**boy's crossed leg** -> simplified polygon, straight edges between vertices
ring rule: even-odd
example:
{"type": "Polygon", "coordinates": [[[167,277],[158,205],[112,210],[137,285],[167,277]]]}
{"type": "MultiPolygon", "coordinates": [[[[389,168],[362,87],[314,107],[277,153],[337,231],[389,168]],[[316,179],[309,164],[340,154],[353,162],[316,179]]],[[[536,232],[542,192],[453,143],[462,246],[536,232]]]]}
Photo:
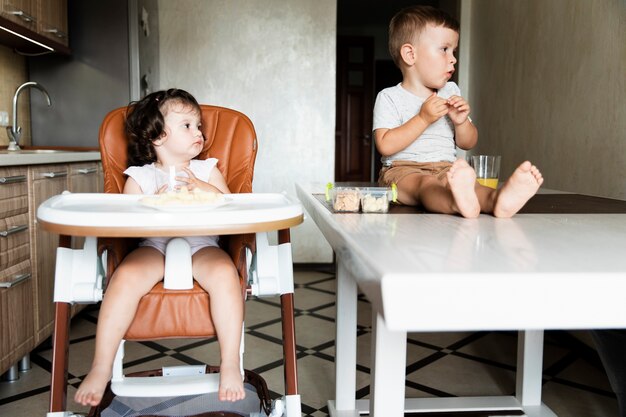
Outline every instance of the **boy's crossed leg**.
{"type": "Polygon", "coordinates": [[[451,168],[446,174],[448,185],[452,194],[453,203],[458,213],[467,218],[475,218],[480,214],[482,206],[476,192],[476,175],[474,170],[464,159],[458,159],[453,163],[451,168]]]}
{"type": "Polygon", "coordinates": [[[430,212],[448,214],[460,214],[465,217],[473,218],[478,216],[481,208],[474,188],[476,183],[474,170],[463,160],[456,160],[444,178],[432,175],[414,174],[407,175],[398,182],[398,199],[401,203],[409,205],[421,205],[430,212]]]}
{"type": "Polygon", "coordinates": [[[532,165],[528,160],[520,164],[498,192],[493,211],[494,216],[507,218],[512,216],[519,211],[530,198],[536,193],[543,182],[543,178],[541,173],[536,166],[532,165]]]}
{"type": "Polygon", "coordinates": [[[444,180],[436,177],[419,174],[412,174],[408,175],[398,182],[398,200],[404,204],[413,205],[421,205],[430,212],[448,214],[459,214],[467,218],[475,218],[482,212],[492,214],[497,217],[511,217],[521,209],[524,205],[537,191],[543,181],[540,171],[528,161],[521,164],[501,188],[497,190],[484,186],[476,182],[475,172],[464,159],[458,159],[453,163],[444,180]]]}

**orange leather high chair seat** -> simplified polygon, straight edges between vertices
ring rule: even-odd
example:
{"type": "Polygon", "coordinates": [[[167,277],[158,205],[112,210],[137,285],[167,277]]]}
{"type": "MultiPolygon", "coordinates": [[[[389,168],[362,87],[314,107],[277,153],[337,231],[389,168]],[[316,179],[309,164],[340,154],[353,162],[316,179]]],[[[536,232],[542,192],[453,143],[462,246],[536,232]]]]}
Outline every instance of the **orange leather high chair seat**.
{"type": "MultiPolygon", "coordinates": [[[[165,290],[162,281],[141,299],[135,318],[124,338],[128,340],[147,340],[180,337],[210,337],[216,335],[210,315],[210,297],[195,281],[192,290],[165,290]]],[[[232,193],[252,193],[252,182],[257,146],[256,132],[252,123],[248,117],[237,111],[217,106],[201,105],[201,121],[205,142],[204,148],[197,159],[205,159],[210,156],[219,159],[218,167],[224,176],[232,193]]],[[[99,139],[104,178],[104,192],[109,193],[122,193],[126,179],[123,172],[127,167],[127,140],[124,127],[125,123],[126,106],[112,111],[105,118],[100,129],[99,139]]],[[[253,249],[255,234],[223,236],[220,237],[220,244],[231,256],[239,272],[242,286],[242,296],[245,298],[247,279],[245,248],[253,249]]],[[[136,245],[137,241],[133,239],[107,239],[99,239],[99,246],[101,250],[107,249],[107,283],[115,268],[121,261],[136,245]]]]}

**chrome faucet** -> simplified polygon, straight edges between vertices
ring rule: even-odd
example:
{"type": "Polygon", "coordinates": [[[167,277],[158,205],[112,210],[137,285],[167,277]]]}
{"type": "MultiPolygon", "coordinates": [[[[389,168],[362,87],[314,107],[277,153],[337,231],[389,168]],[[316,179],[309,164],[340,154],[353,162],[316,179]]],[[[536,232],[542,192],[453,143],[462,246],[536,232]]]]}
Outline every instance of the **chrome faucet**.
{"type": "Polygon", "coordinates": [[[22,127],[17,125],[17,106],[19,94],[26,88],[35,88],[41,91],[44,96],[46,97],[48,106],[51,106],[51,100],[49,95],[45,88],[36,82],[26,82],[17,88],[13,97],[12,108],[13,111],[12,126],[6,127],[9,139],[8,150],[11,151],[16,151],[20,150],[19,143],[18,144],[22,131],[22,127]]]}

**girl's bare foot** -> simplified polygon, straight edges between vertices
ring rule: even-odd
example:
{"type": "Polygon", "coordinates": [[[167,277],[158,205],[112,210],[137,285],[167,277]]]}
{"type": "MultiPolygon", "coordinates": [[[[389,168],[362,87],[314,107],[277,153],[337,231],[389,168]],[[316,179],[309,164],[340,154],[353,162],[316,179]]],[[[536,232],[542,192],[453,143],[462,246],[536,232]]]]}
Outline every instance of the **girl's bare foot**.
{"type": "Polygon", "coordinates": [[[243,385],[243,380],[240,369],[238,365],[232,366],[222,364],[220,367],[220,382],[218,396],[219,401],[229,401],[234,402],[245,398],[245,391],[243,385]]]}
{"type": "Polygon", "coordinates": [[[74,401],[82,405],[96,406],[100,403],[107,385],[111,377],[111,371],[110,367],[102,366],[93,366],[79,387],[74,397],[74,401]]]}
{"type": "Polygon", "coordinates": [[[476,218],[480,213],[480,205],[475,190],[476,175],[474,170],[464,159],[457,159],[446,174],[450,189],[452,193],[457,211],[465,218],[476,218]]]}
{"type": "Polygon", "coordinates": [[[536,166],[532,165],[529,161],[525,161],[517,168],[499,191],[496,200],[493,213],[495,217],[502,217],[507,218],[511,217],[519,211],[524,205],[537,191],[543,182],[543,178],[541,173],[536,166]]]}

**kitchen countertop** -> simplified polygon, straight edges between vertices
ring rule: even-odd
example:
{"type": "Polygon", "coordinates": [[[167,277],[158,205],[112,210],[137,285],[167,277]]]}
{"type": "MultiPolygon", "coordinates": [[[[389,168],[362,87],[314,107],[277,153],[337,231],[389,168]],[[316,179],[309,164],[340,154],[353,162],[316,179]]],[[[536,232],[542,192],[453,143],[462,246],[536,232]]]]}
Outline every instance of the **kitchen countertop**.
{"type": "Polygon", "coordinates": [[[0,167],[17,166],[29,165],[50,164],[74,162],[101,161],[101,156],[99,151],[84,151],[32,149],[13,152],[9,152],[5,150],[0,150],[0,167]]]}

